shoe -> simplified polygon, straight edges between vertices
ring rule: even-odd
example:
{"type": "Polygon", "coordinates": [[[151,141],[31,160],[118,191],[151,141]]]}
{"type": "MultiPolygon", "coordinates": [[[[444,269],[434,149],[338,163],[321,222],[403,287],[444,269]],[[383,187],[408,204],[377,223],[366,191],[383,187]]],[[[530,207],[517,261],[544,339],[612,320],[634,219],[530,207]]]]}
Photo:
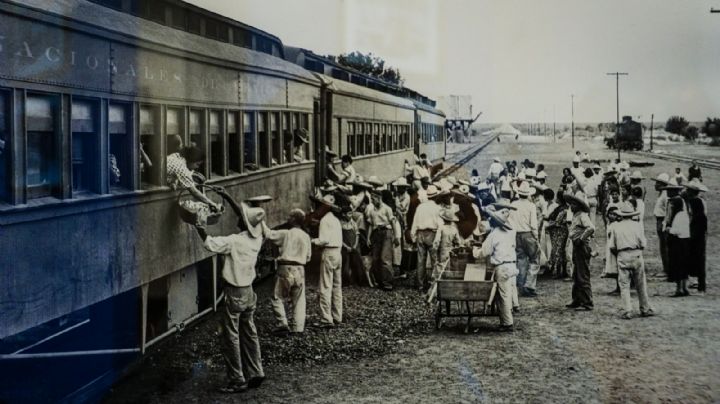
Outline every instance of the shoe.
{"type": "Polygon", "coordinates": [[[690,294],[688,290],[685,290],[682,292],[683,296],[690,296],[690,294]]]}
{"type": "Polygon", "coordinates": [[[619,289],[615,289],[615,290],[609,292],[606,294],[612,296],[616,296],[620,295],[620,291],[619,289]]]}
{"type": "Polygon", "coordinates": [[[576,310],[574,311],[589,311],[593,310],[594,307],[591,305],[580,305],[574,309],[576,310]]]}
{"type": "Polygon", "coordinates": [[[573,302],[573,303],[568,304],[564,307],[574,309],[580,307],[580,304],[576,303],[573,302]]]}
{"type": "Polygon", "coordinates": [[[319,327],[323,329],[331,329],[335,327],[333,323],[320,323],[319,327]]]}
{"type": "Polygon", "coordinates": [[[384,285],[383,287],[382,285],[382,290],[387,291],[391,291],[393,290],[393,286],[389,285],[384,285]]]}
{"type": "Polygon", "coordinates": [[[650,309],[646,311],[641,313],[641,317],[650,317],[655,316],[654,310],[650,309]]]}
{"type": "Polygon", "coordinates": [[[512,308],[512,313],[515,314],[519,314],[520,312],[520,308],[516,306],[512,308]]]}
{"type": "Polygon", "coordinates": [[[288,327],[286,326],[276,327],[272,332],[272,334],[276,336],[284,336],[288,335],[290,331],[288,327]]]}
{"type": "Polygon", "coordinates": [[[500,325],[498,329],[499,332],[513,332],[514,330],[514,326],[512,325],[500,325]]]}
{"type": "Polygon", "coordinates": [[[258,376],[260,377],[254,377],[249,380],[247,384],[248,388],[258,388],[262,384],[266,377],[262,376],[258,376]]]}
{"type": "Polygon", "coordinates": [[[668,296],[670,297],[684,297],[685,295],[684,293],[680,291],[677,291],[671,295],[668,296]]]}
{"type": "Polygon", "coordinates": [[[621,316],[622,320],[623,319],[629,320],[633,318],[633,315],[629,312],[624,312],[621,316]]]}
{"type": "Polygon", "coordinates": [[[246,392],[248,389],[248,383],[230,383],[225,386],[219,387],[218,390],[221,393],[228,394],[232,394],[246,392]]]}

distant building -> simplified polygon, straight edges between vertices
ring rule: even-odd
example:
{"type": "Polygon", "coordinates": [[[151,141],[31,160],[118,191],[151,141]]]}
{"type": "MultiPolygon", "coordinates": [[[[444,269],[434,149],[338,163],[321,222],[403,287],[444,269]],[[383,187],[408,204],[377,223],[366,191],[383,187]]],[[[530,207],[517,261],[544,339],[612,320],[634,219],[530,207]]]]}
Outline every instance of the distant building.
{"type": "Polygon", "coordinates": [[[468,95],[449,95],[439,97],[437,101],[439,110],[440,109],[445,112],[447,120],[471,120],[474,118],[472,108],[472,97],[468,95]]]}

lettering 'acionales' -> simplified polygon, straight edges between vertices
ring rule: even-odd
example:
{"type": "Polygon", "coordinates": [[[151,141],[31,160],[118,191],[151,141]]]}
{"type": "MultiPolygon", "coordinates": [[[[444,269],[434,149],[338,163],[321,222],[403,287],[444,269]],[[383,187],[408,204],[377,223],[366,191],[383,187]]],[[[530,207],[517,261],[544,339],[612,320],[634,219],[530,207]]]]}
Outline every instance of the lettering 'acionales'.
{"type": "Polygon", "coordinates": [[[122,75],[143,80],[149,80],[177,84],[196,86],[203,89],[215,89],[217,85],[217,79],[210,77],[199,77],[187,76],[187,80],[179,72],[171,72],[164,68],[158,68],[146,65],[120,62],[110,58],[97,57],[93,55],[79,53],[75,50],[68,50],[61,47],[49,46],[32,46],[28,41],[22,41],[14,46],[6,44],[6,35],[0,35],[0,54],[10,54],[15,58],[27,61],[45,60],[51,63],[60,63],[73,68],[84,68],[92,70],[103,68],[112,75],[122,75]]]}

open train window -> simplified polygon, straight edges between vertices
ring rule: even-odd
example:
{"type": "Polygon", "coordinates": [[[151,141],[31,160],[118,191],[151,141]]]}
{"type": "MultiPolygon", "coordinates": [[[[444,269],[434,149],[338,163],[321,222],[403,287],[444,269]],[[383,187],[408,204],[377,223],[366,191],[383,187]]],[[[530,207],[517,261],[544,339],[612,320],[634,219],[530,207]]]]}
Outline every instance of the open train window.
{"type": "Polygon", "coordinates": [[[167,139],[166,154],[169,155],[180,151],[181,147],[186,143],[185,139],[184,122],[184,109],[180,108],[168,107],[166,111],[165,124],[166,122],[166,133],[167,139]]]}
{"type": "Polygon", "coordinates": [[[197,172],[207,176],[207,148],[206,140],[205,111],[191,109],[189,112],[189,121],[188,125],[189,133],[189,145],[199,148],[203,153],[206,158],[206,160],[198,167],[197,172]]]}
{"type": "Polygon", "coordinates": [[[225,154],[224,135],[224,131],[222,125],[222,111],[209,111],[209,125],[210,147],[210,159],[211,176],[225,176],[224,159],[225,154]]]}
{"type": "Polygon", "coordinates": [[[58,115],[59,99],[55,97],[39,95],[28,95],[26,101],[27,133],[27,169],[26,178],[28,198],[37,198],[56,195],[60,192],[60,162],[58,154],[58,136],[60,132],[58,115]]]}
{"type": "Polygon", "coordinates": [[[257,139],[255,130],[256,128],[255,113],[251,112],[243,112],[243,148],[244,164],[246,168],[257,169],[257,139]]]}
{"type": "Polygon", "coordinates": [[[228,149],[228,168],[231,173],[242,173],[240,156],[241,150],[241,138],[237,112],[231,111],[227,113],[228,149]]]}
{"type": "Polygon", "coordinates": [[[240,28],[233,28],[233,43],[236,45],[247,48],[252,48],[252,34],[248,31],[244,29],[240,28]]]}
{"type": "Polygon", "coordinates": [[[355,122],[347,122],[347,136],[348,154],[352,157],[356,156],[355,133],[355,122]]]}
{"type": "Polygon", "coordinates": [[[379,142],[380,148],[377,152],[386,152],[388,149],[388,143],[389,129],[387,124],[382,124],[381,127],[381,131],[380,138],[379,142]]]}
{"type": "Polygon", "coordinates": [[[394,123],[391,127],[392,129],[391,136],[392,134],[390,142],[391,144],[392,145],[388,148],[391,150],[397,150],[398,148],[398,125],[394,123]]]}
{"type": "Polygon", "coordinates": [[[300,114],[300,118],[299,127],[306,130],[307,134],[308,143],[304,144],[304,156],[306,160],[311,160],[314,158],[313,155],[314,154],[312,145],[314,141],[313,132],[310,128],[310,114],[300,114]]]}
{"type": "Polygon", "coordinates": [[[385,150],[382,149],[381,129],[380,124],[375,123],[377,124],[374,124],[373,136],[374,140],[374,153],[376,154],[380,153],[385,150]]]}
{"type": "Polygon", "coordinates": [[[364,123],[366,124],[363,124],[365,128],[364,136],[365,140],[365,154],[368,155],[373,154],[373,137],[372,124],[368,123],[364,123]]]}
{"type": "Polygon", "coordinates": [[[202,18],[200,15],[193,13],[189,13],[187,16],[187,28],[188,32],[200,35],[202,32],[202,18]]]}
{"type": "Polygon", "coordinates": [[[284,113],[282,121],[282,143],[283,163],[286,164],[293,163],[294,149],[295,151],[294,138],[293,133],[291,129],[294,118],[295,115],[290,113],[284,113]]]}
{"type": "Polygon", "coordinates": [[[259,112],[257,116],[258,116],[258,128],[257,126],[259,157],[259,166],[266,168],[271,167],[270,156],[270,150],[268,128],[267,122],[268,118],[268,114],[265,112],[259,112]]]}
{"type": "Polygon", "coordinates": [[[271,139],[271,154],[272,158],[271,163],[272,166],[283,164],[282,155],[282,137],[280,129],[280,118],[278,113],[273,112],[269,114],[270,131],[271,139]]]}
{"type": "Polygon", "coordinates": [[[212,39],[218,39],[219,23],[215,20],[211,18],[209,18],[205,20],[205,36],[212,39]]]}
{"type": "Polygon", "coordinates": [[[166,4],[166,7],[168,7],[169,13],[168,11],[169,17],[168,25],[174,28],[185,30],[187,29],[186,20],[187,11],[183,8],[179,6],[171,4],[166,4]]]}
{"type": "Polygon", "coordinates": [[[73,99],[71,110],[71,126],[72,134],[71,143],[72,179],[72,192],[89,192],[102,193],[98,179],[100,167],[98,161],[99,153],[99,125],[98,102],[84,99],[73,99]]]}
{"type": "Polygon", "coordinates": [[[159,106],[144,105],[140,107],[140,144],[139,148],[140,156],[141,188],[148,189],[162,185],[161,182],[160,162],[162,158],[159,113],[159,106]]]}
{"type": "Polygon", "coordinates": [[[144,2],[147,8],[146,11],[146,18],[161,24],[166,24],[165,15],[165,9],[166,3],[162,1],[152,1],[144,2]]]}
{"type": "Polygon", "coordinates": [[[0,91],[0,201],[9,201],[10,197],[11,171],[9,164],[10,160],[9,156],[10,148],[10,92],[4,91],[0,91]]]}
{"type": "Polygon", "coordinates": [[[131,163],[132,159],[131,149],[132,137],[131,122],[132,124],[130,104],[110,103],[108,113],[109,135],[109,154],[108,165],[109,173],[108,178],[110,189],[117,188],[131,189],[132,185],[133,172],[131,163]]]}

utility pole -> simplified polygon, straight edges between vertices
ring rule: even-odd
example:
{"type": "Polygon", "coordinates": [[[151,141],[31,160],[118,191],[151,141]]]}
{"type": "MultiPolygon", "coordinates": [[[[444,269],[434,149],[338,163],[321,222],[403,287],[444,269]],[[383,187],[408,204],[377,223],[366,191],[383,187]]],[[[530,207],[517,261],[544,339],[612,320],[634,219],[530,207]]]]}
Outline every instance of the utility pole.
{"type": "Polygon", "coordinates": [[[651,114],[650,137],[650,151],[654,150],[653,149],[653,126],[654,114],[651,114]]]}
{"type": "Polygon", "coordinates": [[[575,95],[571,94],[571,139],[572,145],[573,151],[575,147],[574,144],[574,96],[575,95]]]}
{"type": "Polygon", "coordinates": [[[616,122],[616,128],[615,145],[617,149],[618,156],[618,160],[620,160],[620,153],[619,138],[618,140],[619,134],[619,76],[625,76],[630,75],[627,73],[616,72],[612,73],[607,73],[607,75],[612,75],[616,76],[616,103],[617,107],[616,122]]]}
{"type": "Polygon", "coordinates": [[[555,115],[556,109],[554,104],[553,106],[553,139],[555,142],[556,134],[556,117],[555,119],[556,113],[555,115]]]}

